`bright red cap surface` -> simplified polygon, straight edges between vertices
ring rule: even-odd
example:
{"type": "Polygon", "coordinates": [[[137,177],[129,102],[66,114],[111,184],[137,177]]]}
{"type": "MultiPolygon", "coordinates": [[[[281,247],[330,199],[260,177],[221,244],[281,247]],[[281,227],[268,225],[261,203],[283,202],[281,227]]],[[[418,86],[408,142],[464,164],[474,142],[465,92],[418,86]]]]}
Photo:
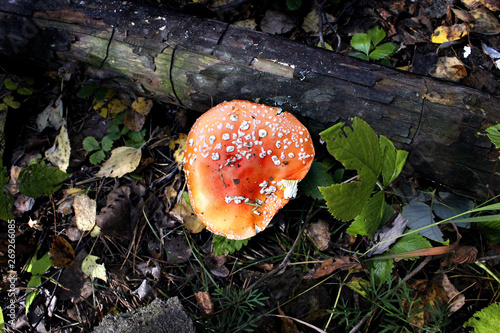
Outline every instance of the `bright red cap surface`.
{"type": "Polygon", "coordinates": [[[246,239],[265,229],[277,211],[296,195],[297,183],[307,174],[314,157],[314,147],[308,130],[293,115],[278,108],[239,100],[219,104],[202,115],[196,122],[189,133],[184,158],[184,166],[191,203],[196,213],[211,232],[233,239],[246,239]]]}

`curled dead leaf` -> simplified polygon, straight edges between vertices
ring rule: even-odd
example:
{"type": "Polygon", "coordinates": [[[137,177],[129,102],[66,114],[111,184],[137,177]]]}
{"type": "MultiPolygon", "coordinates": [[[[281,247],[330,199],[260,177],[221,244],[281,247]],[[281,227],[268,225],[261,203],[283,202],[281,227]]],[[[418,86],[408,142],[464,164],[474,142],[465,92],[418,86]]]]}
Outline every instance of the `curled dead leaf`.
{"type": "Polygon", "coordinates": [[[213,302],[212,302],[210,294],[206,291],[201,291],[203,292],[196,292],[194,295],[200,308],[207,314],[211,314],[213,312],[214,306],[213,302]]]}
{"type": "Polygon", "coordinates": [[[339,269],[344,270],[357,269],[361,269],[362,267],[360,263],[355,261],[352,257],[346,256],[339,258],[331,258],[324,260],[320,266],[310,271],[305,278],[313,279],[317,279],[328,275],[339,269]]]}
{"type": "Polygon", "coordinates": [[[49,256],[51,260],[53,265],[57,267],[62,268],[70,267],[75,261],[75,255],[74,251],[72,247],[67,240],[60,236],[56,236],[50,250],[49,256]]]}

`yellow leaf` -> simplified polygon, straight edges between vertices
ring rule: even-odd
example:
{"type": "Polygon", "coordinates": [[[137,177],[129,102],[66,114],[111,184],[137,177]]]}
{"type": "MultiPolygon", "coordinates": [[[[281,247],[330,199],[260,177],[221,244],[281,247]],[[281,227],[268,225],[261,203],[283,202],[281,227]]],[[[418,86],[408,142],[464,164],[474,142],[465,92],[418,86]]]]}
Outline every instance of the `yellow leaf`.
{"type": "Polygon", "coordinates": [[[88,231],[92,230],[96,222],[96,201],[90,198],[86,195],[78,195],[74,197],[73,206],[75,212],[76,222],[77,228],[81,231],[88,231]]]}
{"type": "Polygon", "coordinates": [[[103,164],[96,176],[101,177],[120,177],[135,170],[139,164],[141,159],[142,153],[140,148],[126,147],[122,146],[112,150],[110,158],[105,162],[103,164]]]}
{"type": "Polygon", "coordinates": [[[93,279],[97,278],[107,282],[106,270],[104,264],[97,264],[96,261],[99,257],[93,255],[89,255],[83,260],[82,265],[82,272],[93,279]]]}
{"type": "Polygon", "coordinates": [[[63,126],[62,124],[59,135],[56,138],[54,145],[50,149],[45,152],[45,155],[49,161],[60,169],[61,171],[66,172],[69,165],[71,147],[67,130],[64,124],[63,126]]]}
{"type": "Polygon", "coordinates": [[[101,230],[99,226],[97,225],[95,225],[90,234],[91,237],[96,237],[100,235],[101,230]]]}
{"type": "Polygon", "coordinates": [[[175,160],[177,164],[182,165],[183,161],[184,153],[187,141],[187,135],[182,133],[179,136],[179,138],[175,140],[171,140],[169,144],[169,148],[172,150],[176,149],[175,150],[173,155],[175,160]],[[179,146],[176,148],[177,144],[179,146]]]}
{"type": "Polygon", "coordinates": [[[128,108],[128,102],[123,99],[115,98],[116,91],[112,90],[108,90],[105,97],[104,101],[98,101],[94,98],[93,105],[93,109],[98,112],[101,116],[105,118],[107,117],[112,118],[118,114],[124,111],[128,108]]]}
{"type": "Polygon", "coordinates": [[[439,44],[446,42],[454,41],[460,39],[468,34],[468,26],[465,24],[456,24],[449,27],[447,26],[441,26],[436,29],[432,35],[432,42],[439,44]]]}
{"type": "Polygon", "coordinates": [[[142,97],[138,97],[137,100],[132,103],[132,109],[141,114],[147,115],[150,111],[153,105],[153,104],[152,100],[146,100],[146,99],[142,97]]]}

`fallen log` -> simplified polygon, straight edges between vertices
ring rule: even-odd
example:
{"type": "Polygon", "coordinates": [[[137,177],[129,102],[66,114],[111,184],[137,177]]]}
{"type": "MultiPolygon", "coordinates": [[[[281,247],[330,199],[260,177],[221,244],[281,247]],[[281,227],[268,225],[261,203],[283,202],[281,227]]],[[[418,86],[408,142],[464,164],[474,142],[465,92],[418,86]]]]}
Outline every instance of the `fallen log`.
{"type": "Polygon", "coordinates": [[[452,190],[480,199],[491,197],[500,183],[495,174],[495,157],[490,158],[492,146],[488,138],[477,133],[490,125],[500,122],[499,98],[471,88],[391,69],[321,49],[306,46],[287,39],[248,30],[221,22],[193,17],[169,9],[144,6],[136,2],[105,0],[89,0],[74,2],[59,0],[0,0],[0,54],[27,60],[50,67],[61,66],[68,61],[84,64],[88,74],[95,79],[115,83],[138,94],[199,111],[205,111],[214,104],[233,99],[259,100],[265,104],[282,106],[303,118],[315,134],[335,123],[356,116],[368,122],[378,134],[383,134],[393,141],[398,148],[409,150],[408,171],[421,179],[427,179],[452,190]]]}

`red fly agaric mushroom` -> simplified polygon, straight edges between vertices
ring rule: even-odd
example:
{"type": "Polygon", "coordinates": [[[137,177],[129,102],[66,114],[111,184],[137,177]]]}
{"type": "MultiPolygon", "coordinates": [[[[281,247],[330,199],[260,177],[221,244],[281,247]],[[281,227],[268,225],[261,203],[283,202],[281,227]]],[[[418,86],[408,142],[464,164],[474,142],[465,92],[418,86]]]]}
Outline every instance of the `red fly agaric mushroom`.
{"type": "Polygon", "coordinates": [[[264,230],[275,214],[292,198],[296,196],[298,182],[306,176],[314,157],[314,147],[308,130],[293,115],[278,108],[240,100],[220,103],[202,115],[196,122],[189,133],[183,162],[191,203],[196,213],[211,232],[233,239],[243,239],[254,236],[258,232],[264,230]]]}

